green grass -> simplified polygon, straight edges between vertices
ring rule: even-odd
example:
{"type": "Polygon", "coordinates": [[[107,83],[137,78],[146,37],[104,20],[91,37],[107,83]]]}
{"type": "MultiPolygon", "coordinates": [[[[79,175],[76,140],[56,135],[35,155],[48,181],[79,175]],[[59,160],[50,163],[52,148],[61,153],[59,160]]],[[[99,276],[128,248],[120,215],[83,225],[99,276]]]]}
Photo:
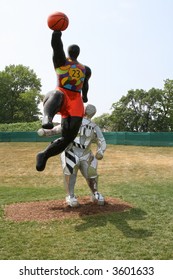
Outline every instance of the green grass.
{"type": "MultiPolygon", "coordinates": [[[[53,260],[57,259],[64,260],[68,259],[89,260],[127,260],[144,260],[173,259],[173,189],[172,185],[173,179],[173,148],[160,147],[108,146],[104,159],[99,162],[99,189],[106,197],[111,196],[125,201],[133,205],[133,209],[123,212],[115,212],[108,214],[96,215],[70,219],[41,222],[34,221],[28,222],[16,222],[7,220],[3,213],[5,205],[17,202],[59,199],[65,198],[62,173],[59,157],[51,158],[48,162],[46,170],[40,173],[35,171],[35,154],[48,144],[42,143],[0,143],[0,150],[0,223],[0,260],[28,259],[33,260],[38,259],[42,260],[47,259],[53,260]]],[[[89,195],[89,190],[83,178],[79,175],[76,187],[76,195],[89,195]]]]}

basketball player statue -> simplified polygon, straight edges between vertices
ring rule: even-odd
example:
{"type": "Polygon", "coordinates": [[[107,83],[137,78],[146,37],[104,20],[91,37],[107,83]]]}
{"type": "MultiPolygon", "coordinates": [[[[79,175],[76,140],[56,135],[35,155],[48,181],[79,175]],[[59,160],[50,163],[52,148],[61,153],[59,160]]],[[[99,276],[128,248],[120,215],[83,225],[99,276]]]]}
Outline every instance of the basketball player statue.
{"type": "MultiPolygon", "coordinates": [[[[72,207],[77,207],[79,204],[77,199],[74,193],[74,189],[76,181],[78,170],[80,170],[86,181],[91,191],[92,195],[92,200],[97,202],[100,205],[104,205],[104,198],[98,191],[98,177],[97,170],[98,160],[102,160],[106,147],[106,142],[102,133],[100,129],[91,119],[96,112],[96,106],[89,104],[85,108],[85,114],[80,128],[77,136],[74,140],[65,150],[61,155],[62,167],[63,167],[64,181],[65,187],[67,194],[66,199],[66,203],[72,207]],[[97,146],[95,157],[91,149],[91,144],[96,142],[97,146]]],[[[38,134],[41,136],[50,136],[61,133],[61,125],[55,126],[52,130],[42,129],[38,130],[38,134]]]]}
{"type": "Polygon", "coordinates": [[[37,171],[43,171],[45,168],[47,160],[51,157],[56,155],[60,153],[73,141],[77,134],[81,124],[84,113],[84,107],[83,102],[88,102],[87,95],[89,86],[88,81],[91,75],[91,71],[89,67],[83,65],[77,61],[78,56],[80,52],[80,49],[78,45],[73,45],[69,46],[68,51],[68,57],[66,58],[63,47],[63,44],[61,39],[62,31],[55,30],[52,34],[51,44],[53,49],[53,63],[57,77],[57,85],[56,89],[47,93],[44,99],[43,104],[43,112],[44,114],[42,122],[42,127],[48,129],[54,128],[52,122],[53,118],[56,113],[60,113],[62,118],[62,136],[53,142],[43,151],[37,154],[36,163],[36,167],[37,171]]]}

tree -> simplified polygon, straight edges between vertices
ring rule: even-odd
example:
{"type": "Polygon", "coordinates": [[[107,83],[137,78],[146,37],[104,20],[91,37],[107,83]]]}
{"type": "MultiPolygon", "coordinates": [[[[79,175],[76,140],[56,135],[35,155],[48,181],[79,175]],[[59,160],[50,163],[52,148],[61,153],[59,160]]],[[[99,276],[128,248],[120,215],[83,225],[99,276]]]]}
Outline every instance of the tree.
{"type": "Polygon", "coordinates": [[[39,119],[40,111],[38,106],[42,99],[42,95],[40,93],[41,88],[41,84],[40,80],[36,75],[33,70],[31,70],[27,67],[20,65],[14,66],[16,65],[9,65],[11,66],[6,66],[4,71],[0,72],[0,123],[9,123],[24,122],[28,122],[35,121],[39,119]]]}
{"type": "Polygon", "coordinates": [[[163,108],[163,113],[166,119],[166,121],[167,127],[169,131],[173,131],[173,80],[167,79],[164,81],[163,98],[162,106],[163,108]]]}
{"type": "Polygon", "coordinates": [[[112,107],[114,109],[112,113],[111,119],[114,124],[113,129],[117,131],[137,131],[135,132],[146,130],[147,120],[146,121],[147,112],[146,103],[145,105],[144,100],[147,96],[147,95],[146,91],[137,89],[137,90],[129,90],[127,96],[123,96],[119,101],[119,102],[113,104],[112,107]]]}
{"type": "Polygon", "coordinates": [[[121,131],[144,132],[148,132],[155,131],[153,132],[173,131],[173,80],[166,79],[164,86],[164,90],[152,88],[148,92],[141,89],[133,90],[128,91],[127,95],[122,97],[117,103],[113,103],[112,107],[113,111],[108,120],[111,122],[111,130],[116,131],[121,131]]]}
{"type": "Polygon", "coordinates": [[[105,114],[100,115],[102,116],[96,117],[92,120],[99,126],[102,131],[110,131],[112,128],[112,124],[110,119],[110,115],[107,113],[103,113],[105,114]]]}

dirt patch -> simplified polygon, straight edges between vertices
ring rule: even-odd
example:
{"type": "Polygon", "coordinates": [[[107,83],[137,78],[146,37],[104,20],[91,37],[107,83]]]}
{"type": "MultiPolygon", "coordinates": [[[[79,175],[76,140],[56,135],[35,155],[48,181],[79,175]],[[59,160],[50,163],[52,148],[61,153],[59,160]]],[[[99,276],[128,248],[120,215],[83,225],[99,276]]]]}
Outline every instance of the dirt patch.
{"type": "Polygon", "coordinates": [[[77,217],[81,217],[89,215],[94,215],[107,213],[114,212],[122,212],[131,208],[133,206],[119,199],[107,197],[105,201],[105,206],[100,206],[90,201],[90,197],[79,197],[78,200],[80,204],[78,208],[72,208],[69,206],[67,206],[64,199],[62,200],[40,201],[35,202],[17,203],[5,206],[5,211],[4,209],[6,219],[15,221],[19,222],[24,221],[40,221],[57,220],[77,217]]]}

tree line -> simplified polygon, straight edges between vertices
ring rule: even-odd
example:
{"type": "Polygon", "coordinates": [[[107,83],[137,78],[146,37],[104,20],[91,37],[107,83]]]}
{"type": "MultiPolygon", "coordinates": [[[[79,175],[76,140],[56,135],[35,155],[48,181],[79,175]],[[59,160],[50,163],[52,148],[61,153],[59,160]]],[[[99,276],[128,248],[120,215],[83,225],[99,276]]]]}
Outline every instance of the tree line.
{"type": "Polygon", "coordinates": [[[112,114],[103,114],[102,116],[95,118],[95,122],[105,131],[118,131],[141,132],[166,132],[173,131],[173,80],[168,79],[164,81],[164,88],[160,89],[152,88],[148,91],[142,90],[144,89],[129,90],[126,96],[122,96],[120,100],[112,104],[112,114]]]}
{"type": "MultiPolygon", "coordinates": [[[[98,117],[94,118],[94,120],[100,127],[103,131],[118,131],[141,132],[166,132],[173,131],[173,80],[165,79],[163,89],[150,88],[150,90],[146,91],[142,89],[130,90],[128,91],[127,95],[122,96],[118,102],[113,103],[111,109],[112,109],[110,114],[106,113],[98,117]]],[[[6,66],[4,70],[0,72],[0,124],[5,124],[25,122],[34,122],[40,120],[41,113],[39,109],[39,104],[43,101],[43,96],[41,93],[41,82],[33,70],[22,65],[9,65],[11,66],[6,66]]]]}

